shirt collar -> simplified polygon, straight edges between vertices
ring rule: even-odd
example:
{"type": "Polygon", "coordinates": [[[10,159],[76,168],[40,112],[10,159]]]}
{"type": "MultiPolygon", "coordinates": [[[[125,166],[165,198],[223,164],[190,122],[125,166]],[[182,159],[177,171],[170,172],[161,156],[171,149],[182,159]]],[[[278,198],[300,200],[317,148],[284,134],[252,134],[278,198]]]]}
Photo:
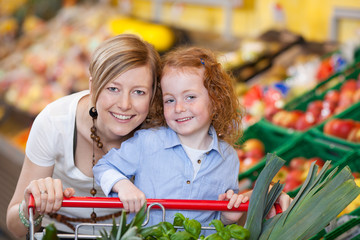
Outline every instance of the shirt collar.
{"type": "MultiPolygon", "coordinates": [[[[181,145],[180,139],[178,137],[175,131],[168,127],[167,138],[168,138],[164,145],[165,148],[172,148],[176,146],[181,145]]],[[[225,159],[223,153],[223,152],[221,149],[219,140],[214,127],[211,125],[209,129],[209,136],[210,134],[213,138],[213,144],[209,152],[213,150],[217,151],[221,156],[224,161],[225,159]]]]}
{"type": "Polygon", "coordinates": [[[216,132],[215,128],[211,125],[209,130],[209,134],[213,137],[213,145],[211,150],[214,150],[218,152],[221,156],[224,161],[225,159],[225,157],[224,157],[222,149],[221,150],[219,139],[216,132]]]}

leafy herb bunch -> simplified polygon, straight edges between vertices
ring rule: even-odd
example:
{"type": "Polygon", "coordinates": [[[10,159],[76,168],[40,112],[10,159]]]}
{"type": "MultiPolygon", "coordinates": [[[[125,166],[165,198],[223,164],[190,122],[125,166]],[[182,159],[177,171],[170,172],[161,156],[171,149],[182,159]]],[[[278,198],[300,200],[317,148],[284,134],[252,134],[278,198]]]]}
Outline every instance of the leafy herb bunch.
{"type": "Polygon", "coordinates": [[[144,229],[140,231],[140,232],[144,239],[151,240],[159,239],[164,240],[194,240],[198,239],[207,240],[228,240],[232,239],[245,240],[249,239],[250,235],[249,231],[241,226],[234,224],[224,226],[221,221],[215,219],[211,221],[210,225],[214,225],[216,231],[217,232],[207,236],[201,235],[202,226],[197,220],[193,219],[186,218],[180,213],[176,213],[173,224],[166,222],[161,222],[158,224],[144,229]],[[180,228],[183,228],[183,231],[176,231],[180,228]]]}
{"type": "Polygon", "coordinates": [[[116,224],[114,219],[113,221],[113,225],[109,235],[104,229],[101,233],[101,238],[98,240],[138,240],[142,239],[151,240],[195,240],[199,239],[206,240],[228,240],[232,239],[245,240],[249,239],[250,235],[249,231],[241,226],[234,224],[224,226],[220,220],[214,220],[209,224],[215,227],[216,232],[206,237],[203,235],[200,236],[202,228],[201,224],[197,220],[186,218],[180,213],[176,213],[173,224],[169,222],[161,222],[153,226],[143,228],[142,224],[145,218],[145,214],[146,204],[144,204],[140,211],[136,214],[133,220],[128,224],[126,224],[126,215],[124,210],[118,226],[116,224]],[[182,231],[178,230],[182,227],[182,231]]]}

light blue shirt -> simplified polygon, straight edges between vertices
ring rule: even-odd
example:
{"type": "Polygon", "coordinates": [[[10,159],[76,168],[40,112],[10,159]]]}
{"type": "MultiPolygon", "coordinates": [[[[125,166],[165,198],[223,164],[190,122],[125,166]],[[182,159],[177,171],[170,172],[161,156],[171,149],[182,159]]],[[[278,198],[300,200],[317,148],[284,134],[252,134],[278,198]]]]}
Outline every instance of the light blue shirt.
{"type": "MultiPolygon", "coordinates": [[[[238,182],[239,162],[237,154],[233,147],[223,141],[218,139],[215,129],[211,126],[208,133],[213,137],[213,145],[202,161],[200,170],[194,179],[194,172],[192,163],[185,152],[177,135],[172,129],[165,127],[142,130],[137,131],[134,136],[127,141],[123,142],[120,149],[112,149],[94,166],[93,170],[96,182],[101,186],[105,194],[110,197],[117,197],[117,193],[112,192],[112,186],[121,179],[135,177],[134,184],[145,194],[146,198],[153,199],[184,199],[217,200],[219,195],[231,189],[238,193],[238,182]]],[[[180,212],[187,218],[198,220],[203,226],[208,226],[212,219],[219,219],[219,212],[207,211],[166,210],[166,221],[172,223],[175,213],[180,212]]],[[[150,221],[147,227],[162,222],[162,211],[153,209],[150,213],[150,221]]]]}

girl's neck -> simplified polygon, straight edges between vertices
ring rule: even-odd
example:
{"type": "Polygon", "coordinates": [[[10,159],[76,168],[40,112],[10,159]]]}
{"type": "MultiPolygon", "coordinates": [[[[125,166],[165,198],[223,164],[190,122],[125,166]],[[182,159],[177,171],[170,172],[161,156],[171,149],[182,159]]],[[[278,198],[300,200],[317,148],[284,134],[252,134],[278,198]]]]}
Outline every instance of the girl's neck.
{"type": "Polygon", "coordinates": [[[204,132],[200,133],[202,134],[193,134],[189,136],[183,136],[179,134],[177,134],[179,138],[181,143],[184,145],[194,149],[205,150],[209,149],[209,147],[213,139],[212,138],[208,133],[208,131],[204,132]]]}

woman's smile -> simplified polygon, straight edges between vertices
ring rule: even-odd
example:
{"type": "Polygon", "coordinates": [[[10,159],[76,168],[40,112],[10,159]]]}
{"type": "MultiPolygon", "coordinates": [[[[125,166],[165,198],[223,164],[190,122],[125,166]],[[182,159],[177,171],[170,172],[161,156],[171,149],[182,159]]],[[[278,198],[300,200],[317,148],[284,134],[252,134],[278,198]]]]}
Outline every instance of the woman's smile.
{"type": "Polygon", "coordinates": [[[136,115],[125,115],[121,114],[111,113],[115,118],[122,120],[128,120],[134,117],[136,115]]]}

